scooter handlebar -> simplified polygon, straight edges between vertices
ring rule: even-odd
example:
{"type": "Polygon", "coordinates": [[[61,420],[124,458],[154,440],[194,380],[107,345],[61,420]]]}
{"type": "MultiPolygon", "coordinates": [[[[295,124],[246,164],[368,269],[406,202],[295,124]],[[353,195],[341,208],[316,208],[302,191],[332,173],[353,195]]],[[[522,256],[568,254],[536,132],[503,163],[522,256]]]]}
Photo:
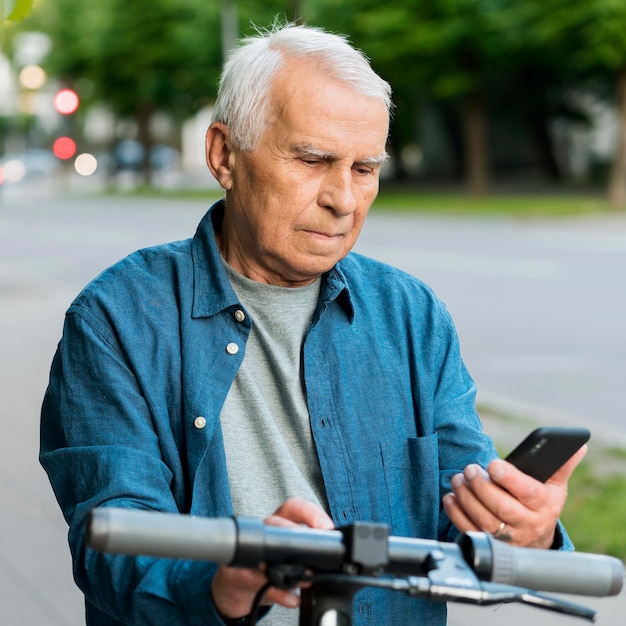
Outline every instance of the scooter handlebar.
{"type": "MultiPolygon", "coordinates": [[[[298,564],[319,572],[341,572],[345,563],[346,551],[343,532],[336,530],[320,530],[303,527],[282,527],[265,525],[260,519],[243,517],[227,518],[205,518],[166,513],[99,506],[91,511],[86,530],[87,545],[95,550],[124,554],[202,560],[243,567],[257,567],[261,562],[298,564]]],[[[593,554],[512,547],[483,533],[468,533],[460,536],[458,543],[444,543],[430,540],[395,537],[387,537],[387,557],[384,572],[424,577],[433,566],[433,554],[460,559],[467,563],[479,579],[536,590],[591,596],[606,596],[619,594],[624,578],[624,563],[613,557],[593,554]]]]}

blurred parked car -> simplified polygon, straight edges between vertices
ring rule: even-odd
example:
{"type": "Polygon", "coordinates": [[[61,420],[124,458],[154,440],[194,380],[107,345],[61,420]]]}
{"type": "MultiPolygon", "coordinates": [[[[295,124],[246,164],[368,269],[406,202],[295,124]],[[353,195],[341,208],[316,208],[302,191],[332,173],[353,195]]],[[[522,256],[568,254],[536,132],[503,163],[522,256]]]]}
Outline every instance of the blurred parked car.
{"type": "Polygon", "coordinates": [[[54,155],[51,150],[40,148],[31,148],[21,152],[11,153],[7,153],[0,158],[0,167],[3,172],[4,181],[7,183],[17,183],[23,181],[52,176],[60,169],[60,162],[54,155]]]}
{"type": "MultiPolygon", "coordinates": [[[[114,168],[118,171],[126,170],[137,171],[141,170],[143,163],[145,151],[143,145],[139,142],[135,140],[121,140],[115,147],[113,151],[114,168]]],[[[157,144],[151,148],[150,155],[150,162],[152,169],[157,170],[177,169],[180,164],[180,155],[179,151],[172,147],[164,144],[157,144]]]]}
{"type": "Polygon", "coordinates": [[[130,170],[137,171],[141,169],[144,157],[144,149],[141,143],[133,140],[122,140],[113,148],[113,159],[116,170],[130,170]]]}
{"type": "Polygon", "coordinates": [[[164,144],[157,144],[151,150],[151,157],[150,155],[151,166],[156,170],[165,170],[178,169],[180,165],[181,156],[179,151],[172,147],[164,144]]]}

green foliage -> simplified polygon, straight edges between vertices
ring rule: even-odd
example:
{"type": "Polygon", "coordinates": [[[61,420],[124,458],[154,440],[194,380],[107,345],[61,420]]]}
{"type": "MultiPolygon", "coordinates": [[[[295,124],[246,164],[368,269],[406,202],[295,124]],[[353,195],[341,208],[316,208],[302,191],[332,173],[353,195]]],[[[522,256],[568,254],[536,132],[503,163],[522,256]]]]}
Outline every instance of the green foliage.
{"type": "Polygon", "coordinates": [[[575,105],[570,96],[572,90],[581,85],[580,68],[569,61],[580,43],[561,22],[567,1],[551,0],[539,3],[520,0],[400,0],[385,4],[368,0],[319,0],[313,4],[319,10],[313,14],[320,23],[351,33],[355,43],[370,56],[376,69],[392,84],[397,108],[392,133],[394,151],[411,142],[422,143],[418,112],[421,107],[434,105],[445,121],[447,143],[456,155],[457,163],[476,163],[478,158],[488,159],[488,155],[468,151],[467,137],[477,135],[469,132],[472,122],[468,106],[472,102],[481,104],[482,114],[494,121],[528,128],[527,135],[537,154],[542,155],[550,177],[558,177],[557,165],[546,141],[549,120],[556,118],[585,120],[584,111],[575,105]],[[553,16],[551,3],[564,5],[553,16]]]}
{"type": "Polygon", "coordinates": [[[12,21],[18,21],[26,17],[30,12],[32,8],[33,0],[0,0],[0,22],[5,20],[12,21]]]}
{"type": "Polygon", "coordinates": [[[219,30],[219,6],[200,0],[100,0],[96,3],[77,3],[73,0],[45,0],[40,10],[33,14],[29,27],[38,28],[49,34],[53,42],[53,49],[46,62],[46,69],[53,75],[69,81],[87,78],[94,87],[93,98],[107,103],[120,116],[134,115],[140,109],[152,111],[162,109],[181,116],[190,114],[209,101],[215,92],[221,58],[219,30]]]}
{"type": "Polygon", "coordinates": [[[295,2],[286,0],[238,0],[237,4],[239,19],[240,32],[244,35],[248,35],[253,34],[254,27],[267,27],[271,25],[275,18],[284,21],[294,21],[294,14],[293,16],[295,2]]]}
{"type": "Polygon", "coordinates": [[[574,72],[597,71],[601,69],[616,70],[626,63],[626,38],[624,34],[626,27],[626,4],[620,0],[544,0],[540,3],[515,2],[518,22],[525,33],[525,43],[518,41],[517,52],[542,51],[547,54],[547,61],[563,62],[562,67],[563,72],[574,72]]]}
{"type": "MultiPolygon", "coordinates": [[[[96,3],[78,3],[73,0],[43,0],[23,28],[45,31],[52,39],[53,47],[44,67],[52,75],[74,83],[79,79],[86,79],[93,88],[92,99],[106,102],[119,117],[137,115],[139,110],[164,110],[181,117],[190,115],[211,101],[215,95],[222,59],[220,15],[220,3],[203,0],[100,0],[96,3]]],[[[288,14],[286,3],[276,0],[247,1],[240,0],[237,4],[241,32],[252,32],[251,22],[267,26],[278,13],[288,14]]]]}
{"type": "Polygon", "coordinates": [[[447,98],[462,95],[483,83],[488,67],[497,66],[502,58],[505,40],[501,37],[502,19],[511,3],[504,0],[440,0],[436,2],[425,0],[400,0],[388,5],[366,0],[352,0],[350,9],[331,0],[320,0],[319,19],[331,24],[340,23],[348,27],[356,43],[370,55],[383,74],[397,87],[406,88],[419,85],[424,93],[440,98],[447,98]],[[349,16],[341,19],[341,14],[349,16]]]}
{"type": "Polygon", "coordinates": [[[575,471],[569,483],[569,495],[562,517],[563,521],[578,551],[607,554],[626,560],[626,536],[623,532],[623,523],[626,518],[626,475],[623,468],[618,472],[607,474],[602,471],[602,465],[607,462],[605,458],[589,462],[585,460],[575,471]]]}
{"type": "MultiPolygon", "coordinates": [[[[582,71],[598,67],[617,69],[626,59],[626,4],[621,0],[545,0],[538,2],[502,0],[399,0],[383,4],[369,0],[235,0],[241,34],[251,33],[251,24],[268,25],[276,14],[291,19],[296,11],[303,11],[305,20],[346,34],[371,57],[375,68],[392,83],[399,108],[414,110],[426,98],[455,100],[478,88],[494,94],[496,107],[509,100],[520,110],[527,98],[553,100],[553,104],[543,108],[552,113],[559,110],[559,93],[576,83],[582,71]]],[[[138,99],[184,112],[192,111],[214,93],[221,61],[220,3],[197,0],[101,0],[96,3],[78,3],[73,0],[44,0],[34,24],[51,35],[55,45],[47,67],[52,73],[70,78],[87,77],[95,83],[97,97],[112,100],[116,109],[127,114],[138,99]]]]}
{"type": "Polygon", "coordinates": [[[520,218],[554,217],[593,214],[597,214],[607,211],[609,207],[604,199],[572,193],[568,194],[534,195],[530,194],[494,194],[484,198],[474,198],[456,193],[424,193],[388,190],[382,189],[371,210],[407,212],[419,212],[458,215],[491,215],[514,216],[520,218]]]}

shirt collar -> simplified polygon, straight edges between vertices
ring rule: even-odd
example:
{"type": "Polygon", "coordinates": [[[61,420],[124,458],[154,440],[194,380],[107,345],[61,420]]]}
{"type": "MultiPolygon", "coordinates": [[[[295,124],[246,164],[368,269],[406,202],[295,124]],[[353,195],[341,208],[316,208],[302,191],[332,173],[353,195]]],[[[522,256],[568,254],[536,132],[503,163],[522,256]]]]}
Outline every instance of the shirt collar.
{"type": "Polygon", "coordinates": [[[222,221],[224,212],[224,199],[212,205],[200,222],[192,241],[193,277],[194,275],[192,317],[208,317],[239,303],[227,277],[215,238],[216,229],[222,221]]]}
{"type": "MultiPolygon", "coordinates": [[[[208,317],[232,306],[241,306],[227,276],[216,242],[215,234],[221,223],[225,209],[224,200],[222,199],[212,205],[200,222],[192,241],[192,250],[194,285],[193,290],[194,295],[192,313],[193,317],[208,317]]],[[[323,279],[317,316],[321,315],[330,302],[336,300],[348,317],[351,324],[354,318],[354,309],[347,279],[339,263],[326,274],[323,279]]]]}
{"type": "Polygon", "coordinates": [[[342,263],[341,261],[325,275],[320,297],[320,303],[319,316],[329,303],[336,300],[337,304],[340,306],[347,316],[351,324],[354,320],[354,316],[355,312],[349,284],[345,274],[342,270],[342,263]]]}

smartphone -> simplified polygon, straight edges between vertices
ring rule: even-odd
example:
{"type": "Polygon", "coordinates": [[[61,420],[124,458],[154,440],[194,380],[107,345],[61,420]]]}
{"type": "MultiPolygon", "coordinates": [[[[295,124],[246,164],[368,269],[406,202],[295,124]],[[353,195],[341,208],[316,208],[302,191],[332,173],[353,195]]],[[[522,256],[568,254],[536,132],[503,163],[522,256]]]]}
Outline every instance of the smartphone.
{"type": "Polygon", "coordinates": [[[542,482],[546,481],[580,448],[590,439],[590,433],[587,429],[581,428],[555,427],[543,427],[533,430],[505,459],[510,462],[525,473],[542,482]]]}

